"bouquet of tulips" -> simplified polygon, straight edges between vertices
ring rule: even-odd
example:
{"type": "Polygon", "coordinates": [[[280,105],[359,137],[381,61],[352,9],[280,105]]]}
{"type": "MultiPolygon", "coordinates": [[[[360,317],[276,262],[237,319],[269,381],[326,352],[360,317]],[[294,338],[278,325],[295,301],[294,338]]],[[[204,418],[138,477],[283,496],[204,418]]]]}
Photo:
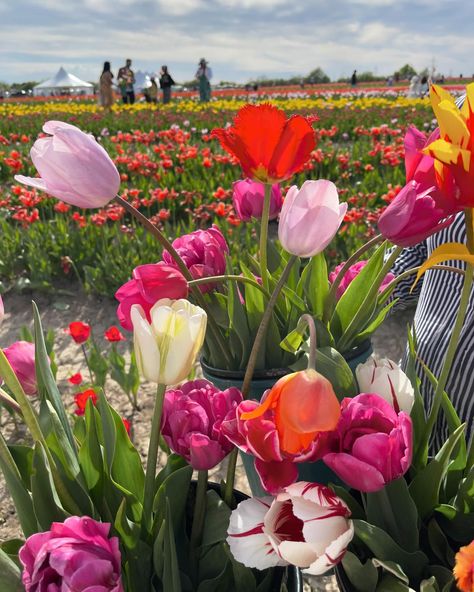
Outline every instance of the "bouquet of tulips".
{"type": "Polygon", "coordinates": [[[450,591],[456,579],[461,590],[472,589],[474,457],[464,434],[464,427],[444,390],[468,303],[473,276],[474,252],[472,220],[474,153],[474,88],[470,86],[466,105],[459,112],[448,94],[434,88],[432,98],[440,126],[440,138],[407,151],[407,185],[379,222],[383,235],[398,245],[387,253],[387,242],[376,248],[378,237],[364,249],[375,247],[367,263],[356,265],[364,248],[329,276],[323,251],[335,235],[345,213],[333,183],[319,179],[290,189],[281,207],[277,245],[268,239],[268,220],[279,206],[273,186],[301,169],[315,145],[311,121],[300,116],[289,117],[269,104],[243,107],[230,128],[213,131],[223,147],[238,159],[248,180],[235,188],[243,216],[261,216],[258,258],[251,255],[234,270],[225,238],[216,227],[171,241],[127,202],[115,196],[120,180],[111,160],[95,140],[71,125],[49,121],[31,153],[41,178],[18,180],[40,187],[55,197],[82,207],[98,207],[115,198],[154,235],[163,248],[162,261],[136,267],[131,280],[117,291],[121,326],[133,330],[136,361],[143,377],[157,385],[145,470],[120,418],[101,392],[96,406],[89,400],[84,417],[71,426],[51,371],[38,312],[34,308],[36,364],[40,408],[34,408],[7,357],[0,352],[0,372],[6,384],[1,401],[19,411],[33,439],[33,446],[9,446],[0,436],[0,464],[16,506],[26,541],[6,543],[0,552],[0,581],[7,590],[96,592],[246,590],[298,589],[298,582],[284,582],[283,567],[295,566],[310,574],[322,574],[336,566],[342,587],[363,592],[399,590],[450,591]],[[410,333],[410,362],[405,373],[392,362],[373,358],[358,367],[355,378],[343,355],[368,338],[394,305],[393,292],[398,280],[387,275],[402,247],[415,243],[448,223],[459,210],[465,209],[469,240],[467,245],[445,245],[417,270],[418,276],[443,261],[459,258],[467,262],[459,315],[440,377],[430,376],[436,392],[428,415],[418,388],[416,334],[410,333]],[[239,387],[220,388],[205,379],[186,381],[201,349],[206,362],[225,369],[244,371],[239,387]],[[233,490],[237,450],[251,457],[265,495],[243,500],[233,490]],[[258,401],[250,398],[254,370],[280,368],[286,372],[258,401]],[[447,418],[451,435],[434,457],[429,455],[429,440],[441,408],[447,418]],[[301,469],[322,463],[333,472],[329,484],[301,478],[301,469]],[[208,483],[208,471],[229,454],[227,479],[214,487],[208,483]],[[159,446],[170,453],[165,466],[156,474],[159,446]],[[436,181],[427,188],[429,174],[436,181]]]}

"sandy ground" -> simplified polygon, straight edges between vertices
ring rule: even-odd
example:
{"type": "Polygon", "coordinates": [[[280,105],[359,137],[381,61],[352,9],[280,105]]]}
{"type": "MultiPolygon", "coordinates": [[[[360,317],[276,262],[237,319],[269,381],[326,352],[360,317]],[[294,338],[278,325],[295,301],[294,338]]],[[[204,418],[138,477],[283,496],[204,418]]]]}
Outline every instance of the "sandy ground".
{"type": "MultiPolygon", "coordinates": [[[[6,315],[0,332],[0,347],[6,347],[18,338],[19,331],[22,326],[32,327],[32,316],[31,301],[34,299],[40,311],[44,329],[53,329],[56,334],[55,350],[58,367],[58,383],[61,392],[72,411],[74,388],[67,382],[67,378],[79,371],[86,375],[81,349],[64,330],[71,321],[80,320],[91,324],[97,340],[102,341],[103,332],[112,324],[116,324],[115,303],[111,300],[88,296],[74,291],[69,294],[62,292],[47,295],[41,294],[9,294],[4,297],[4,302],[6,315]]],[[[131,421],[133,428],[132,439],[145,459],[154,390],[154,386],[146,383],[141,386],[139,394],[140,410],[133,412],[132,407],[118,385],[110,380],[106,386],[106,393],[109,400],[120,413],[131,421]]],[[[401,312],[393,316],[382,326],[374,337],[373,344],[376,352],[398,361],[403,354],[405,341],[406,326],[411,317],[411,312],[401,312]]],[[[12,502],[0,475],[0,541],[21,536],[12,502]]],[[[24,436],[24,430],[13,425],[9,415],[0,409],[0,430],[10,442],[21,440],[24,436]]],[[[309,578],[305,584],[305,590],[338,591],[333,577],[309,578]]],[[[249,491],[243,468],[239,466],[235,488],[245,492],[249,491]]],[[[213,470],[212,480],[219,481],[221,476],[225,476],[225,466],[213,470]]]]}

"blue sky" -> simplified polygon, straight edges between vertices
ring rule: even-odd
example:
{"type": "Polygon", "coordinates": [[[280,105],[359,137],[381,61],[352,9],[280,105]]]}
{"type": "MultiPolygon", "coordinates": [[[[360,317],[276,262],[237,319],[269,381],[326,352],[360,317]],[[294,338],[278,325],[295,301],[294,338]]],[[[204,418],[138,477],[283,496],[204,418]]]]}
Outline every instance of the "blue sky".
{"type": "Polygon", "coordinates": [[[435,65],[439,73],[468,76],[474,73],[474,3],[468,0],[318,0],[0,0],[0,80],[9,82],[50,78],[61,65],[85,80],[97,80],[102,62],[108,58],[115,73],[127,57],[132,57],[135,70],[156,71],[165,62],[177,81],[188,80],[193,77],[198,59],[204,55],[213,67],[215,80],[243,81],[263,75],[272,76],[305,74],[319,65],[333,78],[350,75],[353,69],[388,74],[408,62],[418,69],[435,65]]]}

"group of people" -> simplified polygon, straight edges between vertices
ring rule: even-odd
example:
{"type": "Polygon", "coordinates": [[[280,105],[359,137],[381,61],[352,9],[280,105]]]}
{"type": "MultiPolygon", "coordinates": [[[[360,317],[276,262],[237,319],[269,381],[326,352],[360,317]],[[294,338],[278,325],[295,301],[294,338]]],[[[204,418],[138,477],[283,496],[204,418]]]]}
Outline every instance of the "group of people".
{"type": "MultiPolygon", "coordinates": [[[[176,84],[169,72],[167,66],[163,64],[158,78],[158,82],[155,76],[151,76],[149,85],[142,90],[146,101],[152,103],[157,103],[159,94],[158,85],[162,92],[162,102],[165,104],[170,103],[172,86],[176,84]]],[[[120,68],[117,75],[117,86],[121,94],[123,104],[134,104],[136,99],[134,87],[136,80],[132,67],[132,59],[127,59],[125,65],[120,68]]],[[[99,84],[99,101],[101,105],[107,111],[109,112],[114,102],[114,95],[113,91],[114,81],[114,76],[111,70],[111,62],[105,61],[99,84]]],[[[211,95],[211,90],[210,81],[212,77],[212,71],[205,59],[201,58],[198,64],[198,68],[195,75],[198,84],[200,100],[202,102],[209,102],[211,95]]]]}

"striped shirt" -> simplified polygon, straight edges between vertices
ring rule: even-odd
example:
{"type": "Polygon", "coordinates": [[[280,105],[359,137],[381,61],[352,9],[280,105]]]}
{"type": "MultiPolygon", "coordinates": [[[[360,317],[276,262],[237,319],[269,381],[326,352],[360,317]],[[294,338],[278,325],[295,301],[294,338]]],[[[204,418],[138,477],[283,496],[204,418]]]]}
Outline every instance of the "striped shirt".
{"type": "MultiPolygon", "coordinates": [[[[404,307],[413,302],[418,301],[414,319],[414,326],[417,343],[417,353],[435,376],[440,376],[459,305],[464,276],[453,272],[442,270],[429,270],[423,276],[414,292],[410,294],[414,276],[409,277],[398,284],[394,294],[399,300],[395,308],[404,307]]],[[[455,356],[445,389],[451,400],[462,422],[466,422],[466,434],[468,443],[474,429],[474,288],[470,296],[469,305],[455,356]]],[[[397,275],[415,266],[421,265],[438,246],[450,242],[466,243],[465,216],[461,211],[450,226],[433,235],[417,245],[404,249],[394,265],[392,272],[397,275]]],[[[441,409],[432,443],[433,448],[436,453],[448,436],[448,427],[441,409]]],[[[417,372],[421,381],[420,388],[428,410],[431,406],[434,389],[418,361],[417,372]]],[[[463,261],[447,261],[446,264],[463,270],[467,267],[463,261]]],[[[464,97],[457,100],[458,107],[462,104],[464,97]]],[[[406,357],[402,365],[406,367],[406,357]]]]}

